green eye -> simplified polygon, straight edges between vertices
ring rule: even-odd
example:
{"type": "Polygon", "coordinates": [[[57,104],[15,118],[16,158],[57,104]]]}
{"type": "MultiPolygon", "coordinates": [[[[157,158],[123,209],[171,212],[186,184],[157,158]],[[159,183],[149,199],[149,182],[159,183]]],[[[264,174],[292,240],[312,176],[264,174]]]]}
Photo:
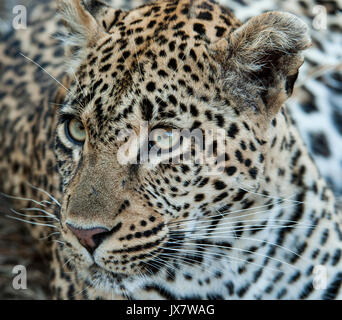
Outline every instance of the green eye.
{"type": "Polygon", "coordinates": [[[179,141],[179,137],[177,133],[170,130],[158,129],[154,129],[151,136],[152,140],[156,146],[157,145],[161,150],[168,150],[173,148],[179,141]]]}
{"type": "Polygon", "coordinates": [[[82,145],[84,143],[86,136],[86,132],[84,127],[82,123],[76,119],[74,117],[73,119],[67,120],[65,123],[65,128],[66,134],[69,140],[76,144],[82,145]]]}

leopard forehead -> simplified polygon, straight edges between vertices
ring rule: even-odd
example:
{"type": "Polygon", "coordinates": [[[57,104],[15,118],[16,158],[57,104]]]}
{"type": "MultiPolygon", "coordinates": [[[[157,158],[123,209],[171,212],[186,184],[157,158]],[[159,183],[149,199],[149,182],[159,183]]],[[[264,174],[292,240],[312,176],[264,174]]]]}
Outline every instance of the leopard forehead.
{"type": "Polygon", "coordinates": [[[229,103],[221,92],[222,86],[217,76],[219,69],[214,59],[208,52],[208,47],[222,38],[228,38],[228,34],[241,24],[229,10],[213,3],[205,2],[191,6],[188,1],[171,2],[158,1],[120,15],[109,25],[104,11],[102,23],[108,32],[94,45],[85,49],[84,58],[74,75],[76,79],[70,89],[72,93],[65,103],[66,109],[78,115],[98,136],[100,127],[101,135],[109,137],[112,133],[112,123],[118,130],[132,125],[132,119],[137,118],[154,123],[176,121],[180,127],[191,127],[191,120],[180,116],[189,111],[193,118],[198,114],[198,106],[211,104],[215,106],[229,103]],[[186,105],[191,105],[188,111],[186,105]]]}

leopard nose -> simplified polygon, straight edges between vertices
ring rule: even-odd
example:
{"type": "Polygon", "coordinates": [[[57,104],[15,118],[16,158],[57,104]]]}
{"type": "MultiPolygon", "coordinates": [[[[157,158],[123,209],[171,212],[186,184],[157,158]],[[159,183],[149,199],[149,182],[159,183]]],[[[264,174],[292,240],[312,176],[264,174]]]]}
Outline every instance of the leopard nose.
{"type": "Polygon", "coordinates": [[[85,247],[90,253],[93,253],[95,249],[99,246],[104,239],[107,234],[109,233],[108,229],[102,228],[100,227],[87,229],[77,228],[68,223],[67,224],[68,227],[78,239],[81,245],[85,247]]]}

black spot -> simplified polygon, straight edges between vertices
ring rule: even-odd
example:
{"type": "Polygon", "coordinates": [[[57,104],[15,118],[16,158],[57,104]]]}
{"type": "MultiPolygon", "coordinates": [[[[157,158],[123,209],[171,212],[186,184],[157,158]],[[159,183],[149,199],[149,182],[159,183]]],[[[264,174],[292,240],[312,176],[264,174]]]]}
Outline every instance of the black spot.
{"type": "Polygon", "coordinates": [[[200,188],[204,186],[208,183],[209,179],[208,177],[207,177],[203,179],[198,185],[199,189],[200,188]]]}
{"type": "Polygon", "coordinates": [[[185,22],[180,22],[176,24],[173,28],[175,30],[177,30],[181,28],[185,25],[185,22]]]}
{"type": "Polygon", "coordinates": [[[332,154],[331,153],[325,134],[323,132],[317,133],[313,133],[313,132],[309,134],[309,136],[311,145],[311,149],[314,154],[319,155],[324,157],[328,157],[332,154]]]}
{"type": "Polygon", "coordinates": [[[236,135],[239,131],[238,127],[237,127],[236,123],[232,123],[230,126],[229,130],[228,131],[228,136],[234,139],[236,135]]]}
{"type": "Polygon", "coordinates": [[[250,176],[254,179],[256,179],[257,173],[258,171],[256,167],[254,167],[250,169],[249,172],[250,176]]]}
{"type": "Polygon", "coordinates": [[[288,284],[292,284],[296,282],[301,276],[301,273],[299,271],[295,271],[290,277],[288,280],[288,284]]]}
{"type": "Polygon", "coordinates": [[[176,96],[170,95],[169,94],[168,99],[172,104],[176,106],[177,104],[177,99],[174,97],[176,96]]]}
{"type": "Polygon", "coordinates": [[[216,33],[216,37],[221,37],[224,33],[226,30],[225,28],[217,26],[215,26],[216,31],[217,29],[216,33]]]}
{"type": "Polygon", "coordinates": [[[235,153],[236,158],[241,164],[243,162],[243,158],[242,154],[240,150],[236,150],[235,153]]]}
{"type": "Polygon", "coordinates": [[[192,281],[192,276],[189,274],[184,274],[184,277],[185,279],[190,281],[191,279],[192,281]]]}
{"type": "Polygon", "coordinates": [[[299,296],[299,299],[306,299],[312,292],[314,290],[313,283],[312,281],[309,281],[304,287],[302,291],[299,296]]]}
{"type": "Polygon", "coordinates": [[[159,70],[158,73],[159,76],[162,77],[166,77],[169,75],[163,70],[159,70]]]}
{"type": "Polygon", "coordinates": [[[222,115],[218,114],[216,116],[215,114],[216,123],[219,127],[223,127],[224,125],[224,119],[222,115]]]}
{"type": "Polygon", "coordinates": [[[202,11],[198,14],[197,18],[199,19],[208,20],[206,21],[211,21],[213,19],[212,14],[208,11],[202,11]]]}
{"type": "Polygon", "coordinates": [[[141,107],[142,115],[145,121],[149,121],[152,117],[153,107],[153,105],[149,99],[145,98],[141,101],[141,107]]]}
{"type": "Polygon", "coordinates": [[[221,190],[225,188],[226,188],[226,184],[223,182],[219,180],[218,180],[214,182],[214,186],[216,190],[221,190]]]}
{"type": "Polygon", "coordinates": [[[309,103],[304,103],[300,105],[304,112],[306,113],[310,113],[317,112],[318,110],[317,106],[312,103],[308,102],[309,103]]]}
{"type": "Polygon", "coordinates": [[[108,64],[104,65],[102,68],[101,67],[99,71],[102,73],[102,72],[106,72],[110,69],[111,65],[112,64],[108,64]]]}
{"type": "Polygon", "coordinates": [[[195,106],[191,104],[190,107],[190,114],[191,112],[192,116],[196,116],[194,117],[198,116],[198,110],[195,106]]]}
{"type": "Polygon", "coordinates": [[[342,111],[335,109],[332,115],[332,118],[333,122],[337,129],[340,134],[342,135],[342,111]]]}
{"type": "Polygon", "coordinates": [[[222,193],[213,199],[214,204],[215,203],[218,202],[222,200],[228,196],[228,193],[226,192],[224,192],[222,193]]]}
{"type": "Polygon", "coordinates": [[[175,71],[177,70],[177,63],[175,59],[173,58],[172,57],[169,61],[168,66],[169,68],[175,71]]]}
{"type": "Polygon", "coordinates": [[[242,189],[239,189],[238,193],[237,194],[233,199],[233,201],[241,201],[246,193],[248,192],[242,189]]]}
{"type": "Polygon", "coordinates": [[[153,92],[154,91],[156,87],[154,82],[150,81],[146,86],[146,88],[149,92],[153,92]]]}
{"type": "Polygon", "coordinates": [[[154,28],[152,27],[156,24],[156,20],[152,20],[152,22],[151,20],[147,26],[147,28],[154,28]]]}
{"type": "Polygon", "coordinates": [[[193,27],[193,30],[201,35],[205,35],[205,29],[203,25],[204,24],[196,23],[195,23],[193,27]]]}
{"type": "Polygon", "coordinates": [[[149,285],[147,285],[143,288],[147,291],[155,291],[161,295],[163,297],[169,300],[176,300],[177,297],[163,287],[159,285],[153,284],[149,285]]]}
{"type": "Polygon", "coordinates": [[[340,290],[342,282],[342,272],[338,272],[333,281],[329,284],[328,288],[327,288],[322,296],[322,299],[327,300],[336,298],[340,290]]]}
{"type": "Polygon", "coordinates": [[[236,292],[238,296],[238,297],[242,298],[248,290],[250,285],[248,284],[244,286],[239,288],[239,289],[236,290],[236,292]]]}
{"type": "Polygon", "coordinates": [[[143,220],[140,222],[141,226],[146,226],[147,224],[148,223],[144,220],[143,220]]]}
{"type": "Polygon", "coordinates": [[[326,242],[328,238],[329,234],[329,229],[325,229],[322,234],[321,236],[320,243],[322,245],[324,245],[326,242]]]}
{"type": "Polygon", "coordinates": [[[196,202],[202,201],[204,198],[205,197],[204,194],[197,194],[194,198],[196,202]]]}
{"type": "Polygon", "coordinates": [[[212,119],[212,115],[211,111],[207,110],[206,112],[205,110],[205,114],[208,120],[211,121],[212,119]]]}
{"type": "Polygon", "coordinates": [[[195,61],[197,60],[197,56],[194,50],[192,49],[191,48],[189,55],[190,53],[190,57],[195,61]]]}
{"type": "Polygon", "coordinates": [[[175,41],[171,41],[169,44],[169,49],[172,53],[175,49],[175,41]]]}
{"type": "Polygon", "coordinates": [[[230,296],[234,294],[234,285],[231,281],[227,281],[225,284],[225,285],[230,296]]]}
{"type": "Polygon", "coordinates": [[[249,167],[251,164],[251,160],[250,159],[246,159],[245,162],[245,166],[249,167]]]}
{"type": "Polygon", "coordinates": [[[234,166],[230,166],[225,168],[225,172],[230,176],[232,176],[237,170],[238,169],[234,166]]]}
{"type": "Polygon", "coordinates": [[[250,142],[249,146],[250,150],[254,152],[255,150],[256,152],[256,148],[253,142],[250,142]]]}
{"type": "Polygon", "coordinates": [[[74,285],[72,284],[68,284],[69,288],[68,289],[67,295],[69,300],[74,300],[75,298],[75,292],[74,285]]]}
{"type": "Polygon", "coordinates": [[[332,263],[330,263],[334,266],[340,261],[342,253],[342,250],[338,248],[337,250],[336,248],[334,255],[332,257],[332,263]]]}

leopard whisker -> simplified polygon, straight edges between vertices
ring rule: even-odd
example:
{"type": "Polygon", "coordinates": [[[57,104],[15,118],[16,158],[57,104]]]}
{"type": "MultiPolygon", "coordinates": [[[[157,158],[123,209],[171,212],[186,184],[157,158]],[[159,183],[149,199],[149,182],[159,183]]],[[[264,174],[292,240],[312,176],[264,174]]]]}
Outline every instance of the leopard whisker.
{"type": "Polygon", "coordinates": [[[45,203],[49,205],[52,205],[56,203],[46,200],[42,200],[41,203],[45,203]]]}
{"type": "MultiPolygon", "coordinates": [[[[19,218],[14,216],[8,215],[5,216],[12,219],[13,219],[30,224],[44,226],[46,227],[57,228],[56,226],[51,224],[47,224],[31,221],[19,218]]],[[[17,214],[17,212],[13,209],[11,208],[10,210],[15,213],[17,214]]]]}
{"type": "MultiPolygon", "coordinates": [[[[266,265],[266,266],[249,261],[245,260],[247,259],[243,259],[236,257],[232,256],[232,255],[215,252],[209,251],[211,252],[203,252],[203,251],[199,253],[199,252],[195,250],[185,249],[174,249],[179,252],[180,251],[186,253],[184,254],[188,253],[196,257],[197,256],[203,257],[206,255],[204,254],[210,255],[223,256],[221,257],[226,258],[240,261],[245,263],[249,263],[263,268],[268,268],[274,271],[280,271],[278,270],[273,268],[266,265]]],[[[183,258],[183,256],[178,254],[173,255],[172,253],[171,257],[174,257],[183,258]]],[[[268,258],[273,258],[271,257],[265,256],[268,258]]],[[[194,261],[197,261],[193,259],[191,259],[194,261]]],[[[291,265],[290,265],[290,266],[294,267],[291,265]]]]}
{"type": "Polygon", "coordinates": [[[146,271],[150,274],[149,275],[153,277],[153,272],[148,267],[156,268],[157,267],[153,264],[152,263],[151,261],[144,261],[143,263],[145,266],[144,271],[146,271]]]}
{"type": "MultiPolygon", "coordinates": [[[[160,246],[161,249],[168,251],[168,250],[180,252],[185,250],[187,249],[182,249],[182,244],[180,241],[174,242],[172,238],[168,242],[168,243],[173,244],[179,245],[180,246],[176,248],[172,248],[160,246]]],[[[182,262],[192,267],[193,267],[193,264],[191,263],[195,260],[185,256],[181,256],[182,258],[182,262]],[[189,259],[191,262],[187,262],[189,259]],[[186,261],[184,261],[185,259],[186,261]]],[[[166,252],[164,251],[163,251],[157,255],[159,256],[157,257],[169,255],[171,257],[175,256],[174,255],[166,252]]],[[[210,268],[210,265],[202,262],[202,264],[209,268],[210,268]]],[[[177,261],[178,264],[179,262],[179,260],[175,260],[177,261]]],[[[171,266],[171,269],[173,269],[173,266],[171,266]]]]}
{"type": "Polygon", "coordinates": [[[63,107],[65,105],[63,104],[52,102],[51,101],[47,103],[60,107],[63,107]]]}
{"type": "MultiPolygon", "coordinates": [[[[149,252],[148,255],[149,255],[153,258],[151,259],[158,259],[159,252],[158,254],[158,252],[154,253],[155,254],[149,252]]],[[[174,267],[171,265],[169,265],[165,264],[167,263],[161,260],[160,262],[163,262],[165,266],[168,266],[167,267],[172,269],[174,267]]],[[[143,241],[142,241],[138,239],[136,240],[142,244],[142,245],[144,244],[143,241]]],[[[173,275],[168,274],[171,276],[173,275]]],[[[151,275],[153,275],[152,273],[151,275]]]]}
{"type": "Polygon", "coordinates": [[[77,84],[83,96],[84,99],[86,96],[86,95],[84,91],[81,87],[79,82],[76,76],[75,72],[73,68],[69,68],[70,72],[72,72],[72,73],[77,84]]]}
{"type": "Polygon", "coordinates": [[[159,253],[152,257],[153,261],[155,261],[159,262],[161,266],[165,266],[166,267],[165,271],[171,279],[174,276],[168,271],[174,269],[174,266],[168,261],[163,260],[159,255],[161,254],[159,253]]]}
{"type": "Polygon", "coordinates": [[[44,237],[38,238],[38,240],[45,240],[52,236],[62,233],[60,232],[54,232],[52,233],[51,233],[48,235],[44,237]]]}
{"type": "MultiPolygon", "coordinates": [[[[269,213],[270,210],[266,210],[253,212],[245,215],[241,215],[234,217],[227,217],[227,216],[241,212],[247,211],[251,211],[260,208],[269,207],[268,203],[267,205],[245,209],[243,209],[232,211],[223,212],[222,214],[213,215],[209,215],[204,217],[201,217],[202,221],[198,218],[194,218],[177,221],[167,223],[167,225],[171,225],[176,224],[178,225],[176,226],[187,225],[186,223],[190,221],[196,221],[199,223],[203,223],[208,222],[208,220],[219,217],[223,217],[226,219],[230,219],[230,220],[234,219],[238,219],[242,217],[245,217],[253,215],[265,213],[269,213]]],[[[279,206],[279,209],[282,209],[291,207],[297,204],[290,204],[292,205],[284,206],[279,206]]]]}
{"type": "MultiPolygon", "coordinates": [[[[88,289],[92,287],[91,284],[87,284],[87,281],[81,282],[86,285],[84,286],[86,287],[83,287],[79,290],[75,292],[72,296],[72,297],[76,297],[78,295],[82,293],[88,289]]],[[[74,272],[65,272],[68,273],[76,273],[74,272]]]]}
{"type": "MultiPolygon", "coordinates": [[[[246,263],[260,267],[264,269],[268,269],[276,272],[280,270],[278,270],[266,265],[266,266],[250,261],[236,257],[233,256],[228,254],[223,255],[230,263],[235,261],[239,261],[245,263],[246,263]]],[[[164,254],[162,255],[168,256],[172,259],[179,259],[183,260],[184,258],[185,257],[180,254],[171,254],[173,255],[168,254],[164,254]]],[[[193,251],[189,253],[195,257],[203,257],[203,253],[198,253],[197,251],[193,251]]],[[[189,260],[193,262],[191,263],[195,262],[195,264],[190,264],[190,266],[197,268],[201,266],[196,263],[197,262],[195,259],[187,258],[189,260]]],[[[206,269],[202,271],[204,272],[208,272],[213,275],[215,273],[206,269]]],[[[216,254],[212,252],[211,252],[211,254],[216,254]]],[[[203,264],[203,263],[204,262],[200,263],[203,264]]],[[[175,260],[178,261],[180,260],[175,260]]]]}
{"type": "Polygon", "coordinates": [[[38,187],[33,186],[31,183],[27,182],[28,185],[32,188],[39,191],[44,193],[45,194],[52,200],[60,207],[61,207],[61,204],[49,193],[45,190],[38,187]]]}
{"type": "Polygon", "coordinates": [[[60,240],[53,240],[51,241],[56,242],[63,245],[64,247],[65,244],[66,243],[60,240]]]}
{"type": "MultiPolygon", "coordinates": [[[[180,254],[173,254],[162,252],[160,255],[171,259],[172,260],[176,261],[177,264],[184,265],[196,268],[202,268],[203,270],[203,266],[207,267],[209,269],[205,270],[207,271],[213,275],[215,274],[213,272],[209,270],[211,265],[202,261],[201,265],[195,264],[193,263],[197,261],[196,260],[184,255],[180,254]]],[[[169,248],[164,248],[162,249],[169,250],[169,248]]],[[[175,250],[178,252],[180,252],[180,250],[175,250]]],[[[193,256],[196,256],[196,254],[193,254],[193,256]]]]}
{"type": "Polygon", "coordinates": [[[20,216],[26,217],[29,218],[39,218],[50,219],[46,217],[47,216],[39,215],[32,215],[21,213],[17,211],[14,212],[13,210],[12,212],[20,216]]]}
{"type": "MultiPolygon", "coordinates": [[[[251,194],[257,195],[260,196],[271,199],[276,200],[282,199],[285,202],[290,202],[298,204],[303,204],[306,202],[295,200],[290,200],[290,198],[284,198],[284,199],[279,197],[267,195],[253,191],[246,189],[240,186],[239,187],[239,188],[251,194]]],[[[291,197],[293,197],[292,195],[291,197]]]]}
{"type": "Polygon", "coordinates": [[[84,108],[84,107],[73,93],[67,88],[58,80],[52,75],[44,68],[41,65],[30,58],[26,56],[21,52],[19,52],[19,54],[29,61],[35,65],[40,69],[46,73],[48,75],[58,84],[69,93],[74,96],[77,102],[84,108]]]}
{"type": "MultiPolygon", "coordinates": [[[[223,216],[221,214],[222,213],[225,215],[230,215],[241,212],[247,211],[251,211],[257,209],[265,208],[270,206],[270,204],[264,204],[264,205],[253,207],[245,209],[239,209],[231,211],[229,209],[225,211],[219,212],[221,213],[216,215],[203,217],[209,219],[211,218],[223,216]]],[[[198,218],[192,218],[188,219],[184,219],[167,223],[170,224],[175,224],[183,222],[193,221],[194,220],[198,220],[198,218]]],[[[278,205],[283,203],[284,201],[285,200],[280,198],[278,202],[274,203],[274,205],[278,205]]],[[[252,212],[251,215],[254,214],[264,212],[268,212],[269,210],[266,211],[252,212]]],[[[291,207],[292,205],[296,205],[298,204],[293,204],[288,206],[291,207]]],[[[236,218],[234,217],[230,217],[230,219],[236,218]]],[[[220,210],[220,208],[219,208],[215,211],[220,210]]]]}
{"type": "Polygon", "coordinates": [[[63,269],[70,261],[74,259],[74,257],[72,257],[68,259],[62,266],[63,269]]]}
{"type": "MultiPolygon", "coordinates": [[[[179,241],[175,241],[175,242],[171,240],[170,243],[174,243],[176,244],[180,243],[183,246],[188,246],[192,245],[197,247],[210,248],[212,247],[217,248],[229,250],[234,250],[242,252],[249,253],[273,260],[284,264],[288,266],[297,270],[297,268],[290,264],[285,261],[276,258],[260,253],[245,249],[234,247],[233,246],[228,248],[225,246],[215,244],[199,243],[188,242],[184,241],[185,242],[179,241]]],[[[204,251],[206,252],[201,252],[201,254],[212,254],[217,255],[218,253],[213,252],[209,251],[204,251]]],[[[225,256],[225,254],[219,254],[221,256],[225,256]]],[[[181,248],[180,251],[182,250],[181,248]]]]}
{"type": "MultiPolygon", "coordinates": [[[[238,230],[236,230],[236,227],[228,228],[224,228],[218,231],[217,233],[217,230],[212,231],[214,229],[207,229],[207,231],[211,231],[210,236],[217,235],[221,234],[224,235],[231,233],[235,233],[238,231],[252,231],[270,229],[274,230],[277,229],[289,228],[295,226],[299,225],[298,224],[294,224],[292,225],[284,226],[270,225],[266,227],[267,226],[261,225],[256,225],[251,228],[249,228],[243,229],[242,227],[238,230]],[[225,230],[226,231],[221,231],[221,230],[225,230]],[[230,230],[232,230],[232,231],[228,231],[230,230]]],[[[208,237],[208,233],[197,234],[193,231],[187,230],[182,231],[182,230],[178,231],[179,230],[171,232],[175,235],[177,231],[180,234],[185,233],[183,232],[188,232],[193,234],[193,236],[201,237],[208,237]]],[[[303,229],[307,230],[307,227],[302,227],[298,226],[297,228],[303,229]]],[[[246,226],[249,227],[251,226],[246,226]]]]}
{"type": "Polygon", "coordinates": [[[137,50],[135,42],[133,39],[128,40],[132,42],[130,43],[132,43],[134,48],[134,52],[133,56],[135,57],[138,68],[139,73],[141,78],[143,78],[143,74],[141,69],[140,66],[137,55],[137,50]]]}
{"type": "Polygon", "coordinates": [[[38,208],[23,208],[19,210],[28,211],[36,211],[44,213],[49,217],[52,219],[53,219],[59,222],[60,220],[54,215],[50,213],[45,210],[38,208]]]}
{"type": "Polygon", "coordinates": [[[10,199],[26,201],[30,201],[36,204],[41,206],[46,207],[46,205],[41,202],[37,201],[33,199],[21,197],[8,195],[4,193],[0,192],[0,195],[6,198],[10,199]]]}
{"type": "MultiPolygon", "coordinates": [[[[277,247],[286,251],[296,256],[309,262],[311,261],[309,260],[302,255],[301,255],[294,251],[284,246],[279,245],[273,242],[266,240],[254,238],[250,238],[241,236],[242,237],[239,237],[240,240],[244,240],[256,242],[266,243],[272,246],[277,247]]],[[[236,239],[235,235],[234,237],[230,236],[225,236],[225,239],[231,239],[235,240],[236,239]]],[[[210,237],[210,240],[215,239],[222,239],[221,237],[217,237],[213,236],[214,237],[210,237]]],[[[194,239],[194,241],[199,241],[202,239],[194,239]]],[[[203,240],[207,240],[207,238],[203,238],[203,240]]]]}
{"type": "MultiPolygon", "coordinates": [[[[219,230],[224,226],[230,226],[234,225],[234,226],[240,223],[248,223],[262,221],[266,221],[266,220],[261,218],[259,219],[253,219],[243,220],[233,221],[223,222],[219,224],[220,225],[214,227],[203,225],[195,226],[195,231],[202,230],[219,230]]],[[[305,226],[312,227],[315,225],[311,224],[307,224],[303,222],[299,222],[294,220],[282,219],[268,219],[267,223],[271,222],[275,223],[279,222],[299,224],[305,226]]],[[[259,226],[257,225],[251,224],[253,225],[245,225],[246,227],[255,226],[259,226]]],[[[204,221],[199,221],[199,223],[203,222],[204,221]]],[[[245,227],[243,226],[241,227],[237,227],[240,228],[245,227]]],[[[224,230],[227,227],[223,227],[224,230]]]]}

